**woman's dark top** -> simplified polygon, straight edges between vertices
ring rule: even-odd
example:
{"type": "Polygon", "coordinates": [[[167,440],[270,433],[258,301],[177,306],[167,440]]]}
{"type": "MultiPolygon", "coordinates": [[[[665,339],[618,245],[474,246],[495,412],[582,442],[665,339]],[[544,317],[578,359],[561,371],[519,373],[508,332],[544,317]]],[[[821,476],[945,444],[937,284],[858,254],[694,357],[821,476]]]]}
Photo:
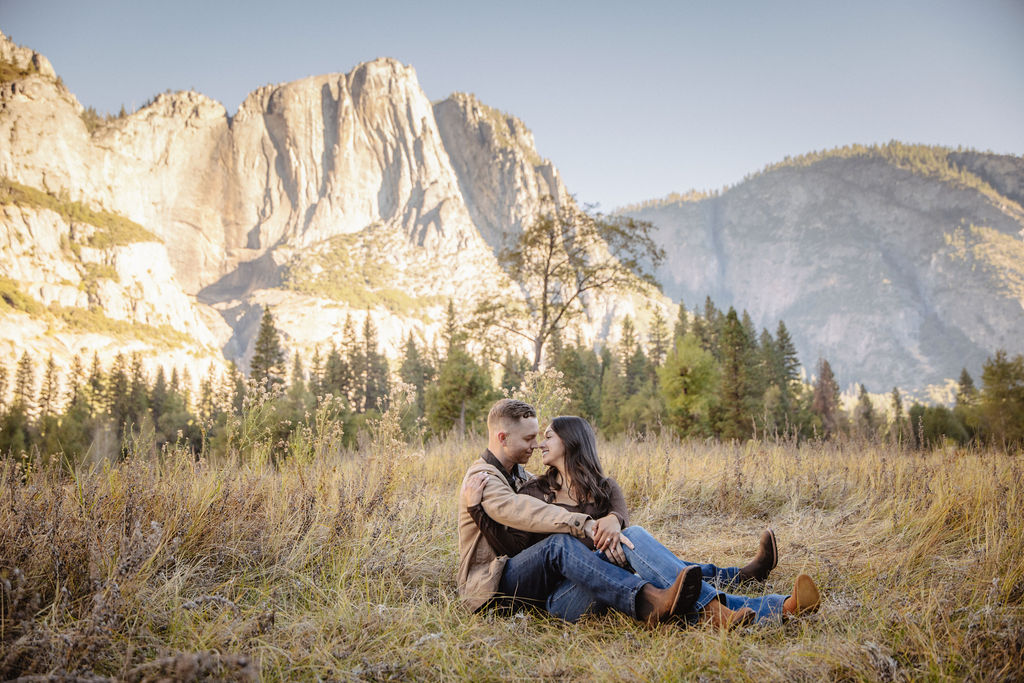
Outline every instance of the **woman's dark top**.
{"type": "MultiPolygon", "coordinates": [[[[484,510],[481,503],[468,508],[469,513],[496,554],[511,557],[551,534],[527,532],[502,525],[489,517],[484,510]]],[[[535,478],[524,484],[516,493],[533,496],[545,502],[558,505],[571,512],[581,512],[596,520],[610,513],[616,514],[623,529],[628,526],[628,513],[622,491],[615,480],[607,478],[610,488],[610,503],[607,508],[601,507],[592,502],[586,502],[580,505],[573,505],[554,503],[555,494],[543,480],[535,478]]],[[[586,537],[583,541],[590,549],[594,549],[593,541],[586,537]]]]}

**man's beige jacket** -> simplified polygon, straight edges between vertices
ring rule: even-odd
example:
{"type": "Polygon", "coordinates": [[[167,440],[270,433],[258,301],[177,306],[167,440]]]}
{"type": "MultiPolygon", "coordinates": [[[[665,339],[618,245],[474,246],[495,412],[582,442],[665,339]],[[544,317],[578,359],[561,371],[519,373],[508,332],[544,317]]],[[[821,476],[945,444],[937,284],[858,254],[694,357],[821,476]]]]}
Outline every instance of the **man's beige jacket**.
{"type": "MultiPolygon", "coordinates": [[[[482,505],[489,517],[500,524],[527,531],[542,533],[568,533],[578,538],[585,538],[584,524],[591,517],[582,513],[574,513],[527,495],[518,495],[498,469],[481,458],[468,469],[463,481],[483,470],[491,474],[483,492],[482,505]]],[[[459,541],[458,589],[460,597],[468,608],[475,611],[497,594],[500,580],[508,557],[496,555],[469,514],[466,503],[460,494],[458,515],[459,541]]]]}

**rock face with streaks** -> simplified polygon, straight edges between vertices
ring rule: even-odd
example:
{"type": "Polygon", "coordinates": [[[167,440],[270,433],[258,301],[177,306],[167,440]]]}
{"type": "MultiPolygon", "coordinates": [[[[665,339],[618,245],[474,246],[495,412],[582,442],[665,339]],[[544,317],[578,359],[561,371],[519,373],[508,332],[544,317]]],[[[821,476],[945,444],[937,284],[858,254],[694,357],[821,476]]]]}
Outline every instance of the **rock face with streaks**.
{"type": "Polygon", "coordinates": [[[718,305],[748,309],[755,323],[775,330],[776,321],[783,318],[794,338],[802,361],[812,369],[819,357],[827,358],[842,383],[861,382],[877,393],[896,385],[918,388],[956,377],[964,366],[977,378],[983,361],[1000,347],[1013,354],[1024,352],[1024,212],[1019,203],[1024,185],[1024,158],[893,144],[875,148],[849,148],[777,165],[715,196],[655,202],[629,210],[632,215],[655,222],[668,257],[659,275],[667,294],[695,307],[709,294],[718,305]]]}
{"type": "MultiPolygon", "coordinates": [[[[286,344],[306,352],[337,339],[348,315],[358,322],[371,310],[385,349],[395,356],[409,332],[429,341],[437,332],[449,297],[465,309],[484,296],[518,296],[517,288],[500,269],[494,251],[531,220],[545,198],[571,201],[554,165],[540,157],[524,124],[460,93],[433,105],[419,87],[413,68],[386,58],[360,64],[348,74],[331,74],[258,89],[249,95],[232,118],[221,104],[193,91],[162,95],[130,115],[88,126],[81,106],[48,69],[27,70],[0,86],[0,176],[19,184],[126,217],[148,229],[157,239],[144,248],[161,253],[135,256],[149,263],[169,262],[180,297],[191,300],[191,314],[161,303],[166,292],[155,285],[135,290],[196,339],[218,344],[228,359],[248,360],[263,305],[272,305],[286,344]],[[208,329],[193,331],[185,317],[208,329]]],[[[57,287],[67,305],[85,305],[73,277],[55,286],[56,271],[28,271],[5,261],[4,273],[47,301],[41,289],[57,287]]],[[[589,337],[606,332],[610,317],[632,306],[632,297],[613,297],[590,305],[589,337]]],[[[133,319],[111,291],[104,300],[90,302],[114,319],[133,319]]],[[[0,37],[6,55],[17,53],[20,64],[34,53],[0,37]]],[[[58,268],[84,270],[74,259],[58,268]]],[[[17,231],[13,221],[0,228],[17,231]]],[[[54,228],[70,233],[70,224],[54,228]]]]}

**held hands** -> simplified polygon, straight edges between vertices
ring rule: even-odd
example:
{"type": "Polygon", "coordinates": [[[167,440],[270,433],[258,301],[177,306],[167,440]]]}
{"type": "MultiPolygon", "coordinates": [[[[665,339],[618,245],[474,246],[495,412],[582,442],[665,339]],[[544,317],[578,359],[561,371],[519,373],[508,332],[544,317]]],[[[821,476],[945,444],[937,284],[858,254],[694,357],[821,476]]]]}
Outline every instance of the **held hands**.
{"type": "Polygon", "coordinates": [[[621,535],[621,525],[619,519],[613,513],[594,521],[588,521],[584,531],[593,539],[595,547],[600,550],[614,563],[620,566],[626,566],[627,560],[621,545],[634,549],[632,542],[626,537],[621,535]]]}
{"type": "Polygon", "coordinates": [[[483,492],[490,475],[486,472],[479,472],[466,479],[463,485],[461,493],[467,508],[472,507],[482,502],[483,492]]]}

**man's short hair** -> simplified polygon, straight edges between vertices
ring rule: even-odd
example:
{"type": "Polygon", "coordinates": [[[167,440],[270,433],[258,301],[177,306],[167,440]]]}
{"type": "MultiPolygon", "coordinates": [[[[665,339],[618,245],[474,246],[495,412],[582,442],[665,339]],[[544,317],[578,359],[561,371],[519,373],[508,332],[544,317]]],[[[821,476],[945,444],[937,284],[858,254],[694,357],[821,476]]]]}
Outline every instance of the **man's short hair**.
{"type": "Polygon", "coordinates": [[[536,409],[531,405],[523,401],[515,399],[501,399],[494,404],[488,413],[487,423],[489,431],[497,431],[503,426],[508,425],[513,419],[517,421],[524,418],[537,417],[536,409]]]}

